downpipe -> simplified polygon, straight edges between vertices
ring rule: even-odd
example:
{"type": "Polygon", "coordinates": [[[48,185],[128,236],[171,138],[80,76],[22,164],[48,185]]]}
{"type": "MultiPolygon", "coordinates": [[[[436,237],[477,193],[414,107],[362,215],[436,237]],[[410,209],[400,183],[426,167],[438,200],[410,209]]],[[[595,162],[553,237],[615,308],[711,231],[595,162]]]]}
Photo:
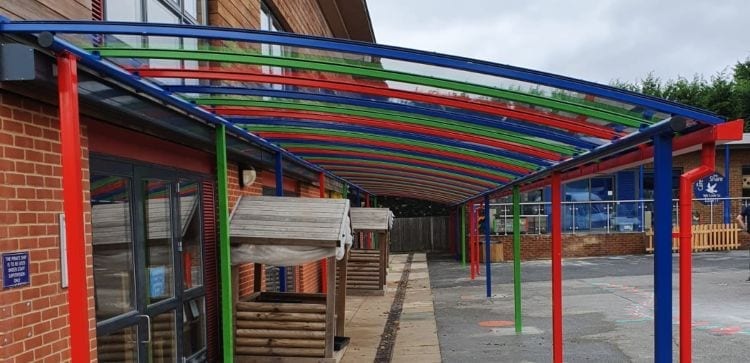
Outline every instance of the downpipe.
{"type": "Polygon", "coordinates": [[[687,363],[692,362],[692,184],[699,179],[709,175],[715,170],[715,141],[702,144],[701,159],[701,165],[682,174],[680,178],[679,207],[679,270],[680,332],[680,362],[687,363]]]}

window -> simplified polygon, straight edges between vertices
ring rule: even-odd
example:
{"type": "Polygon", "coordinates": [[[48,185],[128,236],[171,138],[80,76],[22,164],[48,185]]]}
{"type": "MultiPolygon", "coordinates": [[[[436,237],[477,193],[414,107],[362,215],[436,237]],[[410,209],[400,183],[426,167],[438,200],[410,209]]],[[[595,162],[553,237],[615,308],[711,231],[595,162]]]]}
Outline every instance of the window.
{"type": "Polygon", "coordinates": [[[609,230],[611,221],[611,204],[606,202],[614,199],[614,177],[601,177],[575,181],[564,185],[563,226],[564,230],[569,231],[609,230]]]}
{"type": "MultiPolygon", "coordinates": [[[[269,31],[284,31],[283,27],[278,19],[270,10],[266,4],[262,2],[261,4],[260,25],[260,30],[269,31]]],[[[282,46],[275,44],[262,43],[261,46],[261,54],[278,57],[283,55],[284,53],[282,46]]],[[[262,72],[267,74],[282,75],[284,71],[282,67],[278,67],[262,66],[262,72]]],[[[280,84],[274,84],[270,87],[274,89],[280,90],[284,87],[280,84]]]]}
{"type": "MultiPolygon", "coordinates": [[[[643,178],[643,188],[644,200],[653,199],[654,195],[654,170],[648,170],[644,171],[643,178]]],[[[679,198],[679,180],[682,173],[682,168],[674,168],[673,170],[672,181],[673,199],[679,198]]]]}
{"type": "Polygon", "coordinates": [[[104,20],[109,21],[150,22],[154,23],[187,24],[205,24],[205,0],[145,0],[105,0],[104,15],[104,20]],[[145,8],[142,6],[145,2],[145,8]]]}

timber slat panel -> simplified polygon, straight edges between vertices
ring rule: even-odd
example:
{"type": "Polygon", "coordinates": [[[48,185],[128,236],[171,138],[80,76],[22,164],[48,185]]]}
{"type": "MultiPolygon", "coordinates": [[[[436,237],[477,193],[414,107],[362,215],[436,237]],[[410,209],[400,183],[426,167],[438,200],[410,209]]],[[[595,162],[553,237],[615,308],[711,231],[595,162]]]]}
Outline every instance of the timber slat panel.
{"type": "Polygon", "coordinates": [[[350,212],[352,223],[352,228],[356,231],[388,231],[391,227],[393,219],[393,214],[388,208],[352,208],[350,212]]]}
{"type": "Polygon", "coordinates": [[[297,348],[275,347],[258,347],[236,346],[235,350],[237,354],[249,355],[268,356],[293,357],[324,357],[324,353],[322,349],[306,348],[297,348]]]}
{"type": "Polygon", "coordinates": [[[287,321],[264,321],[242,320],[237,320],[236,323],[237,328],[246,329],[267,329],[290,330],[310,330],[325,331],[325,322],[309,322],[287,321]]]}
{"type": "Polygon", "coordinates": [[[254,347],[278,347],[301,348],[321,348],[321,355],[323,350],[325,342],[323,339],[286,339],[264,338],[239,338],[235,340],[237,346],[254,347]]]}
{"type": "Polygon", "coordinates": [[[259,302],[237,302],[236,306],[238,311],[255,312],[286,312],[309,313],[316,313],[325,314],[325,305],[319,304],[291,303],[281,303],[259,302]]]}
{"type": "MultiPolygon", "coordinates": [[[[735,224],[707,224],[703,225],[692,225],[692,252],[730,250],[740,248],[739,238],[739,234],[742,230],[735,224]]],[[[672,231],[672,250],[676,253],[679,249],[679,228],[675,226],[672,231]]],[[[646,233],[648,240],[646,251],[653,252],[653,229],[646,233]]]]}
{"type": "Polygon", "coordinates": [[[349,201],[344,199],[242,196],[238,202],[236,208],[232,213],[230,224],[230,236],[232,244],[260,244],[305,246],[336,247],[345,239],[345,225],[349,211],[349,201]]]}
{"type": "Polygon", "coordinates": [[[236,316],[238,320],[274,321],[322,322],[325,322],[325,314],[309,313],[297,313],[275,312],[253,312],[237,311],[236,316]]]}
{"type": "Polygon", "coordinates": [[[300,339],[325,339],[325,331],[293,330],[267,329],[237,329],[235,334],[239,337],[260,338],[277,338],[300,339]]]}

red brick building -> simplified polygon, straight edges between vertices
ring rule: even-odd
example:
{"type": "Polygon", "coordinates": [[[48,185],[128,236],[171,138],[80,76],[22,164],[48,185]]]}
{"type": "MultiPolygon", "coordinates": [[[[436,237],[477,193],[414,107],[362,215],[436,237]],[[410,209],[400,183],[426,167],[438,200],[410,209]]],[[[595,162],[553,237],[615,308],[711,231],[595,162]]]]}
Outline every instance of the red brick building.
{"type": "MultiPolygon", "coordinates": [[[[640,167],[626,169],[613,173],[598,175],[564,184],[563,229],[563,257],[575,257],[647,253],[651,223],[651,202],[653,195],[653,164],[647,164],[640,167]]],[[[693,203],[694,225],[719,225],[736,223],[735,219],[743,207],[750,204],[750,134],[746,133],[743,140],[717,147],[715,165],[717,173],[726,178],[726,195],[710,202],[705,202],[695,193],[693,203]],[[729,165],[725,164],[725,155],[729,155],[729,165]]],[[[550,255],[550,236],[547,231],[548,224],[544,203],[549,197],[546,188],[522,193],[522,224],[521,253],[523,259],[548,259],[550,255]]],[[[509,198],[499,200],[494,214],[496,241],[503,243],[503,259],[512,261],[512,215],[509,204],[509,198]]],[[[673,198],[678,199],[679,177],[682,173],[697,167],[700,162],[700,151],[695,151],[675,156],[673,175],[673,198]]],[[[750,234],[738,233],[739,248],[748,248],[750,244],[750,234]]],[[[677,209],[674,210],[673,225],[677,224],[677,209]]]]}
{"type": "MultiPolygon", "coordinates": [[[[109,82],[99,81],[93,73],[79,69],[79,81],[102,86],[128,100],[138,109],[103,103],[81,90],[81,131],[89,320],[92,356],[104,361],[142,360],[161,361],[215,361],[218,345],[217,276],[214,188],[216,169],[211,129],[109,82]],[[163,328],[148,349],[137,349],[138,331],[148,321],[163,328]],[[176,135],[166,123],[185,126],[186,132],[176,135]],[[167,283],[156,287],[155,276],[167,283]]],[[[30,282],[0,291],[0,359],[4,362],[59,362],[69,360],[68,296],[65,288],[61,242],[62,186],[56,81],[52,69],[54,58],[39,56],[40,72],[34,82],[0,82],[0,253],[28,252],[30,282]]],[[[375,42],[365,1],[309,0],[217,0],[171,1],[71,0],[53,1],[31,0],[0,2],[0,15],[13,19],[85,19],[204,24],[216,26],[283,31],[375,42]]],[[[272,160],[262,149],[238,140],[230,140],[229,161],[230,210],[241,195],[259,195],[275,188],[272,160]],[[238,170],[253,167],[258,173],[253,184],[241,186],[238,170]]],[[[318,198],[317,173],[294,165],[284,172],[284,194],[318,198]]],[[[303,292],[320,291],[320,264],[312,262],[289,273],[291,287],[303,292]]],[[[240,280],[242,294],[253,290],[252,268],[244,267],[240,280]]],[[[340,197],[341,183],[327,179],[328,197],[340,197]]]]}

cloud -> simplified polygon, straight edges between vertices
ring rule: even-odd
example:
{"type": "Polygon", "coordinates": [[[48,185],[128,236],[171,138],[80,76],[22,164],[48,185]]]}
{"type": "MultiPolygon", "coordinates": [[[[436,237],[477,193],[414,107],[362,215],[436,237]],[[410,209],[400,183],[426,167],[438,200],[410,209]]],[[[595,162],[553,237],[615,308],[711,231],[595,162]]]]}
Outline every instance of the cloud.
{"type": "Polygon", "coordinates": [[[743,0],[712,1],[646,0],[581,0],[573,1],[551,0],[509,1],[485,0],[369,0],[368,4],[378,42],[382,43],[463,56],[551,72],[603,83],[617,79],[631,81],[639,79],[651,72],[664,79],[701,74],[708,77],[750,56],[750,37],[747,29],[747,18],[750,13],[750,2],[743,0]]]}

